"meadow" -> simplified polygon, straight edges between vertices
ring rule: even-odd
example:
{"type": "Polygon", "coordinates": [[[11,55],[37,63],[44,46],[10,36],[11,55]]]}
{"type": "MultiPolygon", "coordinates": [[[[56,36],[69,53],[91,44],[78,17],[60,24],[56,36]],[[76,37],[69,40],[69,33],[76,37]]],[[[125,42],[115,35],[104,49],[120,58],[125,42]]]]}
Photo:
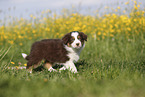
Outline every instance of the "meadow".
{"type": "MultiPolygon", "coordinates": [[[[63,14],[58,15],[54,13],[50,10],[43,11],[38,18],[36,15],[30,15],[30,19],[17,18],[12,21],[8,23],[4,23],[0,28],[0,97],[145,97],[145,32],[145,10],[140,10],[140,5],[134,0],[134,6],[129,14],[123,13],[125,14],[118,15],[121,8],[117,7],[114,12],[100,16],[97,15],[93,16],[89,15],[85,15],[78,13],[71,13],[66,10],[63,14]],[[25,69],[16,69],[19,67],[27,65],[26,60],[22,58],[21,53],[25,53],[29,54],[30,49],[33,42],[48,38],[62,38],[64,34],[73,31],[81,31],[88,35],[88,39],[86,45],[81,54],[80,59],[75,65],[77,66],[78,72],[76,75],[68,71],[56,72],[50,72],[40,66],[39,68],[34,70],[32,74],[29,74],[25,69]],[[11,67],[15,67],[15,69],[7,69],[11,67]]],[[[59,69],[59,66],[54,68],[59,69]]],[[[129,2],[124,3],[127,5],[129,2]]]]}

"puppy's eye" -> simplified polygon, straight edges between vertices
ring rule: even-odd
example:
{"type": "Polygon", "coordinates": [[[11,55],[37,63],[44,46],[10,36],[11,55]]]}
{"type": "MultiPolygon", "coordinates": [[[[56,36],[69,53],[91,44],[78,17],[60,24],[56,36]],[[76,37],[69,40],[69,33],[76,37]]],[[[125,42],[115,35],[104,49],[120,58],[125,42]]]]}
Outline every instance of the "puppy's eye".
{"type": "Polygon", "coordinates": [[[79,39],[77,40],[81,40],[81,37],[80,36],[76,37],[79,39]]]}
{"type": "Polygon", "coordinates": [[[73,41],[76,39],[73,37],[70,39],[73,41]]]}

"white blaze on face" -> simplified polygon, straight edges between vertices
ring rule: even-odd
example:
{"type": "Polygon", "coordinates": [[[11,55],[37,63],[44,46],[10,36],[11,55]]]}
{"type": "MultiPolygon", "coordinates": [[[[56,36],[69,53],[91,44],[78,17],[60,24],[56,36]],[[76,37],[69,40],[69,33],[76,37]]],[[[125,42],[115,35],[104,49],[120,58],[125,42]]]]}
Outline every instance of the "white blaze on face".
{"type": "Polygon", "coordinates": [[[82,46],[81,42],[78,38],[79,33],[77,32],[73,32],[72,31],[71,36],[75,38],[75,39],[71,45],[73,48],[80,48],[82,46]]]}

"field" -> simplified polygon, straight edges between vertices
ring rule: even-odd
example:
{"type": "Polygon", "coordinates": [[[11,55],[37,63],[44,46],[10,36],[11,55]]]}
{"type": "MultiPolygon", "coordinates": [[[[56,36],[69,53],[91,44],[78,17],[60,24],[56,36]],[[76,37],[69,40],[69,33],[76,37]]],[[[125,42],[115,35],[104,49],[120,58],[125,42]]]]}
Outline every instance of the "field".
{"type": "MultiPolygon", "coordinates": [[[[0,28],[0,93],[0,97],[145,97],[145,11],[139,9],[139,4],[134,0],[134,6],[131,11],[129,15],[125,14],[118,15],[120,8],[118,6],[114,13],[106,14],[102,16],[97,16],[83,15],[79,13],[70,13],[64,10],[64,14],[58,15],[52,12],[51,10],[43,11],[39,17],[30,14],[30,20],[22,18],[18,19],[14,19],[13,21],[8,23],[4,23],[0,28]],[[25,53],[29,54],[32,43],[39,40],[49,38],[62,38],[64,34],[72,31],[81,31],[88,35],[88,39],[86,45],[81,54],[80,59],[75,65],[77,66],[78,72],[76,75],[68,71],[56,72],[50,72],[40,67],[34,70],[32,74],[29,74],[25,69],[16,69],[19,67],[26,66],[26,60],[22,59],[21,53],[25,53]],[[7,69],[11,67],[15,67],[15,69],[7,69]]],[[[59,69],[59,66],[54,68],[59,69]]],[[[128,5],[127,1],[125,4],[128,5]]]]}

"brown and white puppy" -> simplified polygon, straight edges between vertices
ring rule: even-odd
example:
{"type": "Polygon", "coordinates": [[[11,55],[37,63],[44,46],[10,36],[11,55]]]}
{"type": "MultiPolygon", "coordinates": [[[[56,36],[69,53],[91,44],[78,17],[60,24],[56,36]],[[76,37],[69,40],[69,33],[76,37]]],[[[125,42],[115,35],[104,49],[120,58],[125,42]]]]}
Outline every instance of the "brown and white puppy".
{"type": "Polygon", "coordinates": [[[32,45],[30,53],[28,56],[26,54],[22,53],[22,56],[27,60],[28,60],[26,69],[27,68],[30,72],[31,74],[32,70],[32,66],[34,68],[37,68],[42,60],[46,60],[45,61],[44,67],[48,69],[48,71],[57,71],[51,67],[54,66],[52,65],[59,64],[64,66],[58,70],[62,70],[69,69],[71,72],[76,73],[77,73],[77,69],[74,64],[75,61],[76,63],[79,59],[79,56],[81,52],[85,45],[85,41],[87,41],[87,35],[86,35],[82,32],[74,31],[64,35],[65,36],[61,39],[47,39],[36,42],[32,45]]]}

